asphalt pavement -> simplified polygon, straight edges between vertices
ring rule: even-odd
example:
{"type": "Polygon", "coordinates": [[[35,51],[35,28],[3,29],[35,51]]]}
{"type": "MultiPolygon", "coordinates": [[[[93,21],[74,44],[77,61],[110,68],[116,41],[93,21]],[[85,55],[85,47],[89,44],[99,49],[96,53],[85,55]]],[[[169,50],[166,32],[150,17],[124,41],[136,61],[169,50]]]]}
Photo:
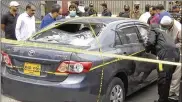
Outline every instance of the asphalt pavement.
{"type": "Polygon", "coordinates": [[[142,89],[130,96],[126,98],[126,102],[155,102],[153,101],[158,99],[158,95],[156,82],[142,89]]]}
{"type": "MultiPolygon", "coordinates": [[[[139,91],[128,97],[127,96],[126,102],[153,102],[156,98],[157,100],[158,95],[157,92],[157,88],[156,83],[154,83],[150,85],[149,86],[144,88],[139,91]]],[[[15,100],[2,95],[1,98],[1,102],[20,102],[15,100]]]]}

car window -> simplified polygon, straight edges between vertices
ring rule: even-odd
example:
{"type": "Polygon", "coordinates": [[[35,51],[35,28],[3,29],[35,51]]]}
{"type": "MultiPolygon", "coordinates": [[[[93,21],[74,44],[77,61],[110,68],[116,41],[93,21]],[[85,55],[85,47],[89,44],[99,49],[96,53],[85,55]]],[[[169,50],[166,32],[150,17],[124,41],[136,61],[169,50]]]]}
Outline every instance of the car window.
{"type": "Polygon", "coordinates": [[[120,39],[121,39],[121,44],[137,43],[139,43],[137,32],[136,28],[134,27],[129,27],[125,28],[122,28],[118,30],[118,34],[120,39]]]}
{"type": "Polygon", "coordinates": [[[126,35],[122,34],[122,31],[117,31],[116,34],[116,40],[115,38],[116,45],[121,45],[128,44],[128,39],[126,35]]]}
{"type": "Polygon", "coordinates": [[[90,43],[94,40],[96,36],[98,36],[101,31],[104,27],[104,25],[102,24],[90,24],[84,23],[86,24],[63,24],[54,28],[37,35],[32,38],[31,40],[39,42],[41,42],[56,43],[68,45],[85,46],[89,46],[90,43]]]}
{"type": "Polygon", "coordinates": [[[138,29],[140,33],[141,37],[143,41],[146,41],[148,37],[147,36],[149,32],[147,27],[142,26],[138,26],[138,29]]]}

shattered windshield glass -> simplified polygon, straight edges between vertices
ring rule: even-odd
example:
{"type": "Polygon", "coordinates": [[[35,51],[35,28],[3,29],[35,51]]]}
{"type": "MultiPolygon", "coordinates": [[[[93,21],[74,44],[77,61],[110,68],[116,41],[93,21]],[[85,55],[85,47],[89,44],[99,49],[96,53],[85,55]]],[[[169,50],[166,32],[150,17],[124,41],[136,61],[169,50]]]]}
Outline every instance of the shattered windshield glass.
{"type": "Polygon", "coordinates": [[[105,25],[99,24],[91,24],[93,25],[87,24],[64,24],[57,27],[42,33],[38,35],[34,36],[32,40],[34,41],[41,42],[58,43],[65,45],[70,45],[85,46],[89,46],[90,42],[94,40],[96,35],[97,36],[98,36],[101,30],[104,26],[105,25]]]}

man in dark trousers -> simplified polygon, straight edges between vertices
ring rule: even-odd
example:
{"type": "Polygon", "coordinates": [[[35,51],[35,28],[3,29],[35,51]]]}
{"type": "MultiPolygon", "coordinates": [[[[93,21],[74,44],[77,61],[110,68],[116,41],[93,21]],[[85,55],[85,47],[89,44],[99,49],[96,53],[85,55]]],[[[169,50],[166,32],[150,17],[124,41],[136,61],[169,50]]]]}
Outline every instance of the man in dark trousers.
{"type": "MultiPolygon", "coordinates": [[[[160,26],[157,24],[151,24],[150,29],[150,31],[148,35],[148,40],[145,40],[146,50],[147,53],[151,52],[157,56],[159,60],[163,60],[175,62],[179,62],[179,49],[177,49],[172,37],[170,36],[160,29],[160,26]]],[[[172,76],[175,70],[176,66],[170,65],[165,65],[159,64],[158,73],[158,91],[159,97],[158,101],[153,101],[156,102],[171,102],[168,99],[170,87],[172,76]]]]}
{"type": "Polygon", "coordinates": [[[18,9],[19,3],[15,1],[11,1],[13,2],[10,2],[9,7],[10,7],[10,11],[6,13],[3,15],[2,14],[1,23],[1,30],[5,32],[5,37],[6,39],[17,40],[15,34],[15,32],[16,22],[19,15],[17,12],[18,12],[18,9]]]}
{"type": "Polygon", "coordinates": [[[110,16],[111,18],[112,15],[111,11],[107,8],[107,4],[106,3],[102,3],[101,5],[103,8],[102,16],[110,16]]]}

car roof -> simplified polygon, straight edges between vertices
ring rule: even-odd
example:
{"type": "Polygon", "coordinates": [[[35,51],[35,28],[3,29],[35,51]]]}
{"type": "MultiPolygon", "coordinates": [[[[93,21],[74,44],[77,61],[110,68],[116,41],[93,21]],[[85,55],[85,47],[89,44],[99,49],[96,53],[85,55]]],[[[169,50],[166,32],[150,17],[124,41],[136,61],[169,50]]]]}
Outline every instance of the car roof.
{"type": "Polygon", "coordinates": [[[133,20],[129,18],[115,17],[80,17],[76,18],[71,18],[58,20],[57,22],[61,22],[76,23],[89,23],[87,22],[96,23],[100,23],[107,24],[117,21],[123,22],[122,21],[124,22],[129,21],[135,21],[137,20],[133,20]]]}

